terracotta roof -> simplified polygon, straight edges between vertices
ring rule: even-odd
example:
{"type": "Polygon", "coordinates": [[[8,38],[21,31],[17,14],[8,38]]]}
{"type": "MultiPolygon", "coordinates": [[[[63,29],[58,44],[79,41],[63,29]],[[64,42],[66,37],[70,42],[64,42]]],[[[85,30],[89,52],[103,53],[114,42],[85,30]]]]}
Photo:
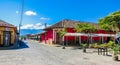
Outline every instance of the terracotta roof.
{"type": "Polygon", "coordinates": [[[0,26],[9,27],[17,27],[13,25],[6,22],[2,20],[0,20],[0,26]]]}
{"type": "Polygon", "coordinates": [[[94,26],[98,29],[99,27],[97,23],[85,22],[78,21],[70,20],[64,19],[66,20],[63,20],[59,22],[48,27],[44,29],[45,31],[45,29],[56,28],[64,28],[62,27],[70,28],[74,28],[76,24],[80,23],[78,24],[87,23],[92,24],[94,26]]]}

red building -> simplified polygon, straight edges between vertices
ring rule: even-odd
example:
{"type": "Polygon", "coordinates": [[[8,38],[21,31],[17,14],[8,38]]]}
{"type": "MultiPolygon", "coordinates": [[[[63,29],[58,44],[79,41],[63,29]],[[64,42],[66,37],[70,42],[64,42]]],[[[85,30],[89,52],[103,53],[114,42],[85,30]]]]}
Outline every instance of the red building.
{"type": "MultiPolygon", "coordinates": [[[[74,29],[76,25],[76,24],[80,23],[81,24],[86,22],[75,21],[71,20],[63,20],[59,22],[48,27],[43,30],[46,32],[40,33],[41,39],[40,37],[40,41],[43,43],[50,44],[60,44],[62,40],[59,34],[58,35],[58,30],[60,30],[64,28],[65,26],[68,35],[65,35],[64,38],[64,42],[68,44],[76,44],[83,43],[87,43],[88,37],[89,36],[84,35],[80,35],[80,32],[79,34],[77,33],[76,32],[74,29]],[[77,38],[76,35],[76,34],[78,34],[77,38]],[[80,40],[79,38],[80,36],[80,40]]],[[[100,39],[101,41],[101,36],[103,36],[105,37],[102,37],[102,41],[106,42],[110,36],[111,35],[107,35],[105,34],[109,34],[112,32],[100,30],[98,24],[94,23],[88,23],[90,24],[96,27],[94,28],[97,28],[97,31],[94,33],[98,35],[92,37],[92,43],[95,42],[101,42],[100,39]]],[[[113,36],[112,34],[111,36],[113,36]]]]}

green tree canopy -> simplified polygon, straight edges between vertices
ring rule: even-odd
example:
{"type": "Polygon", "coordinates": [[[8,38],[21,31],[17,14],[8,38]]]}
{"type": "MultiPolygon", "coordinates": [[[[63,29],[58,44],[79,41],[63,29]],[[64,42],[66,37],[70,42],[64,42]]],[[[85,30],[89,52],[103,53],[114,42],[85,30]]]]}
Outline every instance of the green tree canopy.
{"type": "MultiPolygon", "coordinates": [[[[78,32],[81,32],[88,33],[88,34],[96,31],[95,27],[91,24],[87,23],[81,23],[83,24],[78,24],[75,26],[75,30],[78,32]]],[[[90,43],[90,39],[88,38],[87,42],[88,40],[88,43],[90,43]]],[[[92,37],[90,36],[88,35],[88,37],[92,37]]]]}
{"type": "Polygon", "coordinates": [[[61,29],[63,30],[58,30],[58,32],[61,38],[62,37],[66,34],[66,28],[61,29]]]}
{"type": "Polygon", "coordinates": [[[112,30],[117,32],[120,31],[120,10],[112,13],[111,13],[103,18],[99,19],[99,25],[101,29],[106,30],[112,30]]]}
{"type": "Polygon", "coordinates": [[[88,23],[81,23],[83,24],[78,24],[75,26],[75,30],[78,32],[86,32],[84,33],[94,32],[96,30],[94,26],[88,23]]]}

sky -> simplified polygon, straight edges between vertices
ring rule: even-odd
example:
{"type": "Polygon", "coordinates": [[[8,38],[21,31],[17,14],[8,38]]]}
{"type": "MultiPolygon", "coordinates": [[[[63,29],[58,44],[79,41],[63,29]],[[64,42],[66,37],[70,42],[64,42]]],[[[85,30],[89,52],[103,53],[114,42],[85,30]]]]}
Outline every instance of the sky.
{"type": "MultiPolygon", "coordinates": [[[[24,4],[23,19],[21,29],[41,29],[45,27],[40,25],[47,23],[47,26],[49,26],[58,22],[64,19],[76,20],[80,21],[89,22],[97,23],[99,18],[101,18],[107,15],[112,12],[114,12],[118,10],[120,10],[120,0],[25,0],[24,4]]],[[[0,0],[0,19],[12,24],[16,26],[18,26],[20,22],[20,17],[22,2],[22,0],[0,0]]]]}

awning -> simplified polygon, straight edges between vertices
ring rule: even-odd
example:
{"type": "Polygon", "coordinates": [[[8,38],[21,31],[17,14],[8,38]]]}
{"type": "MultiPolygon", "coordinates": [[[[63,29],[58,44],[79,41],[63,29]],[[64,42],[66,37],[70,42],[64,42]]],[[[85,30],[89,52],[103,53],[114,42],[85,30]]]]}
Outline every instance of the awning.
{"type": "Polygon", "coordinates": [[[80,33],[66,33],[65,36],[88,36],[88,34],[80,33]]]}
{"type": "MultiPolygon", "coordinates": [[[[65,36],[86,36],[90,35],[90,34],[80,33],[66,33],[65,36]]],[[[114,37],[116,35],[114,34],[91,34],[91,35],[92,37],[101,36],[112,37],[110,36],[114,37]]]]}
{"type": "Polygon", "coordinates": [[[92,37],[97,36],[101,36],[112,37],[110,36],[114,37],[116,35],[114,34],[93,34],[90,36],[94,36],[92,37]]]}

